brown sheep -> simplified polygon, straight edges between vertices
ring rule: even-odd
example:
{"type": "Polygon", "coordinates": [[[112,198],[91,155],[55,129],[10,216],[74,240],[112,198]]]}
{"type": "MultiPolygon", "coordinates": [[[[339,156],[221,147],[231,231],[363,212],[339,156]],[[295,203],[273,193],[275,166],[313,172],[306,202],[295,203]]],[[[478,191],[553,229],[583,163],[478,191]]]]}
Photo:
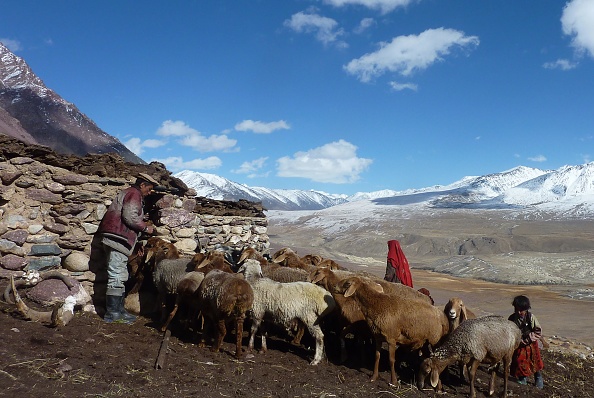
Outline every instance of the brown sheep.
{"type": "Polygon", "coordinates": [[[150,237],[144,246],[138,248],[136,255],[132,256],[128,263],[130,273],[135,281],[134,285],[128,294],[133,294],[138,292],[141,288],[147,274],[150,277],[157,263],[164,259],[175,259],[180,258],[180,254],[177,248],[170,242],[158,237],[150,237]]]}
{"type": "Polygon", "coordinates": [[[465,305],[461,298],[457,297],[453,297],[446,304],[444,308],[444,314],[448,317],[450,324],[450,333],[460,325],[460,323],[468,319],[473,319],[477,316],[469,309],[465,305]]]}
{"type": "Polygon", "coordinates": [[[391,384],[396,385],[398,380],[395,370],[396,350],[397,346],[406,346],[413,350],[419,350],[427,345],[434,346],[438,344],[448,332],[449,326],[448,320],[443,311],[425,301],[408,298],[395,294],[380,293],[371,286],[358,277],[351,277],[341,281],[334,290],[346,297],[352,297],[359,305],[367,323],[374,337],[376,348],[375,363],[371,381],[377,380],[379,373],[379,364],[381,347],[383,340],[388,343],[389,358],[391,374],[391,384]]]}
{"type": "Polygon", "coordinates": [[[290,268],[299,268],[309,272],[310,266],[302,261],[300,257],[291,249],[286,247],[277,251],[272,257],[272,262],[277,263],[290,268]]]}
{"type": "MultiPolygon", "coordinates": [[[[468,319],[475,319],[476,317],[474,313],[466,307],[461,298],[457,297],[452,297],[444,307],[444,312],[449,321],[449,333],[451,333],[463,322],[468,319]]],[[[468,374],[466,364],[462,361],[458,362],[459,370],[460,379],[464,380],[468,379],[468,374]]]]}
{"type": "Polygon", "coordinates": [[[238,264],[242,264],[245,260],[250,259],[254,259],[260,262],[261,266],[266,266],[264,265],[268,264],[268,260],[259,252],[255,249],[251,247],[245,247],[242,251],[239,258],[238,263],[238,264]]]}
{"type": "Polygon", "coordinates": [[[254,294],[252,288],[248,282],[237,275],[214,269],[205,276],[197,292],[199,306],[203,316],[211,321],[216,327],[216,334],[215,341],[211,349],[214,353],[219,351],[226,333],[226,323],[229,321],[235,321],[236,341],[236,358],[242,357],[242,346],[243,324],[246,316],[246,312],[251,309],[254,299],[254,294]]]}
{"type": "MultiPolygon", "coordinates": [[[[363,334],[368,334],[370,332],[358,302],[351,298],[346,298],[343,294],[337,293],[335,287],[341,281],[332,270],[325,268],[320,268],[311,272],[309,276],[308,281],[324,288],[331,293],[334,298],[336,303],[335,320],[333,324],[337,326],[339,331],[340,349],[340,363],[345,362],[347,358],[345,338],[348,333],[359,331],[358,335],[363,334]]],[[[384,292],[380,285],[371,285],[380,292],[384,292]]]]}
{"type": "Polygon", "coordinates": [[[198,318],[199,309],[199,304],[197,301],[197,291],[204,278],[204,273],[195,271],[190,271],[181,279],[177,285],[176,294],[175,292],[176,298],[175,304],[166,321],[161,328],[162,332],[166,331],[170,323],[176,314],[181,304],[186,304],[188,311],[189,319],[193,321],[198,318]]]}
{"type": "Polygon", "coordinates": [[[194,270],[202,272],[206,274],[215,269],[217,269],[229,273],[234,273],[232,269],[230,264],[225,257],[224,252],[213,250],[215,251],[210,251],[205,254],[203,253],[198,253],[191,259],[195,266],[194,270]]]}
{"type": "Polygon", "coordinates": [[[308,254],[300,258],[302,262],[310,266],[317,266],[320,262],[324,261],[323,260],[322,256],[313,254],[308,254]]]}

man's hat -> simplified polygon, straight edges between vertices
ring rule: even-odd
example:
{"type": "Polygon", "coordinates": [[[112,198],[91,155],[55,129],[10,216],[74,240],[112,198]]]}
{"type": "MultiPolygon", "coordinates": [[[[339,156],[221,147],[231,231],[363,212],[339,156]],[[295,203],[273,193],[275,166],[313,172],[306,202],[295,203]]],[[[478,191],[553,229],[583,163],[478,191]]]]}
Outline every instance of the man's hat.
{"type": "Polygon", "coordinates": [[[145,173],[138,173],[138,174],[137,178],[149,183],[155,186],[159,185],[159,183],[156,179],[149,175],[145,173]]]}

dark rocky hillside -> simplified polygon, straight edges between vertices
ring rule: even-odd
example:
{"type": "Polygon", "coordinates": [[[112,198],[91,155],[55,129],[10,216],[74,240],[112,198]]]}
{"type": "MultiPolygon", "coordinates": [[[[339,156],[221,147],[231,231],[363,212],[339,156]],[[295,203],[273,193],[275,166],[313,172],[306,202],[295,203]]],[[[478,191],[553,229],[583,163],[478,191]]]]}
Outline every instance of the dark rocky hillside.
{"type": "Polygon", "coordinates": [[[15,55],[6,47],[0,43],[0,132],[28,143],[48,146],[60,154],[73,154],[81,156],[88,154],[96,154],[117,153],[125,160],[134,163],[146,163],[127,148],[116,138],[103,131],[88,117],[73,104],[66,101],[53,91],[45,86],[43,82],[31,69],[23,59],[15,55]]]}

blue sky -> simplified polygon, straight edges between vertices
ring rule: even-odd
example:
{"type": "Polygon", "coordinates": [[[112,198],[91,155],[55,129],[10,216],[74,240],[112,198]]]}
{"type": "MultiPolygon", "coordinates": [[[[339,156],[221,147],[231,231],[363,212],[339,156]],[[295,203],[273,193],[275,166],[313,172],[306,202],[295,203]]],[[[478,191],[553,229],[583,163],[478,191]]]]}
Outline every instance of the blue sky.
{"type": "Polygon", "coordinates": [[[548,170],[593,161],[594,125],[594,0],[555,1],[338,0],[100,1],[40,1],[22,0],[3,2],[0,18],[0,41],[25,60],[44,83],[95,121],[100,128],[122,141],[145,161],[160,160],[174,173],[186,169],[216,174],[247,185],[281,189],[311,189],[343,194],[390,189],[399,190],[451,183],[465,176],[500,172],[521,165],[548,170]]]}

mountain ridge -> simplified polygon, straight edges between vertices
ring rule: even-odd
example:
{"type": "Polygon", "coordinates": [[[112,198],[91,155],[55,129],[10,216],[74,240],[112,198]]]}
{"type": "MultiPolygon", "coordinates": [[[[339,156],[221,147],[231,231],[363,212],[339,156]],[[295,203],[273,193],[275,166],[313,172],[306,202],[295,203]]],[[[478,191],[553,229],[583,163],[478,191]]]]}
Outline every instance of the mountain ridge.
{"type": "Polygon", "coordinates": [[[396,191],[387,189],[373,192],[358,192],[350,196],[324,193],[319,191],[292,190],[255,187],[240,184],[214,174],[195,172],[187,170],[174,174],[189,187],[195,189],[198,195],[214,199],[229,200],[245,199],[261,202],[267,210],[319,210],[350,202],[369,201],[379,204],[423,204],[428,207],[445,208],[479,208],[487,209],[525,207],[537,207],[554,211],[570,212],[576,208],[580,208],[580,215],[584,210],[584,204],[594,207],[594,161],[583,165],[564,166],[556,170],[543,170],[523,166],[519,166],[502,172],[479,176],[468,176],[448,185],[437,185],[425,188],[396,191]]]}

